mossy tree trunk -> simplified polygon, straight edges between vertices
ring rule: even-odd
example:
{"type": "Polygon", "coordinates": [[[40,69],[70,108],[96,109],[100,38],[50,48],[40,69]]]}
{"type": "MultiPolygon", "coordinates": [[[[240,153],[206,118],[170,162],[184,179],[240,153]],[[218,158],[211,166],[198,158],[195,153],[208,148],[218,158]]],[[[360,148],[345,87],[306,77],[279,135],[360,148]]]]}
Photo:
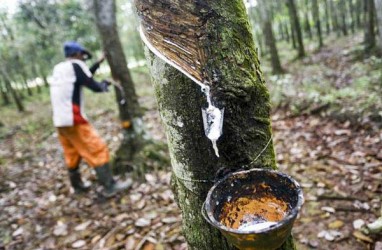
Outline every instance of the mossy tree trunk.
{"type": "MultiPolygon", "coordinates": [[[[242,0],[204,0],[203,5],[203,13],[208,13],[203,28],[206,32],[207,36],[204,44],[209,52],[208,59],[205,69],[212,76],[213,82],[208,84],[211,88],[212,98],[215,105],[225,109],[224,116],[223,135],[218,141],[220,157],[216,156],[210,142],[204,133],[201,108],[206,106],[206,100],[198,85],[146,49],[146,54],[155,89],[160,114],[166,131],[172,164],[173,177],[172,182],[174,192],[183,217],[183,233],[190,249],[204,250],[217,249],[221,250],[234,249],[217,230],[212,228],[203,218],[201,214],[201,206],[218,173],[236,171],[250,163],[260,154],[258,158],[250,167],[261,167],[276,168],[275,154],[272,143],[268,144],[272,137],[270,117],[270,105],[269,94],[265,84],[253,41],[245,8],[242,0]]],[[[143,16],[168,18],[168,22],[173,23],[179,22],[174,16],[180,18],[185,15],[181,14],[182,9],[190,13],[201,13],[197,5],[200,1],[186,1],[179,8],[179,2],[174,0],[162,0],[158,2],[147,0],[136,0],[138,13],[143,16]],[[163,13],[164,8],[170,10],[175,14],[163,13]],[[157,8],[163,10],[160,14],[157,8]]],[[[281,249],[296,249],[291,236],[281,249]]],[[[164,42],[156,39],[155,43],[164,42]]]]}
{"type": "Polygon", "coordinates": [[[142,146],[143,142],[142,133],[142,124],[140,108],[133,81],[128,68],[127,67],[127,62],[118,33],[116,19],[116,9],[115,0],[93,0],[93,7],[97,26],[102,42],[103,46],[113,79],[121,88],[115,87],[117,103],[119,110],[119,114],[124,132],[124,138],[122,143],[116,154],[115,158],[116,170],[119,172],[123,172],[123,168],[131,163],[134,156],[142,146]]]}

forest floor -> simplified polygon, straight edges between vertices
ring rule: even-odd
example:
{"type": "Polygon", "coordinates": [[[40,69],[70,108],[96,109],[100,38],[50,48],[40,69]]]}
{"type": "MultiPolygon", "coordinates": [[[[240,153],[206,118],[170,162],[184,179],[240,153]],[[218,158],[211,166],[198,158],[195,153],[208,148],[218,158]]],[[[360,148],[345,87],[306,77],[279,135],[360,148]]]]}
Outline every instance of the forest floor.
{"type": "MultiPolygon", "coordinates": [[[[381,99],[377,102],[367,99],[374,94],[371,90],[365,99],[361,93],[337,93],[348,87],[357,92],[358,85],[375,81],[380,76],[372,74],[377,59],[359,58],[356,52],[348,52],[360,43],[358,36],[327,41],[327,46],[305,58],[302,62],[289,59],[285,67],[289,74],[279,77],[268,77],[272,98],[275,108],[272,118],[277,159],[281,171],[288,173],[301,183],[306,199],[301,213],[292,231],[299,249],[375,249],[381,249],[382,235],[365,235],[353,226],[363,222],[368,224],[379,217],[381,212],[382,176],[382,133],[372,105],[381,105],[381,99]],[[308,88],[311,84],[320,84],[316,89],[308,88]],[[317,96],[314,91],[328,91],[317,96]],[[283,94],[272,94],[283,89],[283,94]],[[354,70],[355,64],[363,70],[354,70]],[[360,77],[368,76],[360,83],[360,77]],[[356,113],[362,108],[362,113],[356,113]]],[[[4,107],[0,135],[0,249],[156,249],[187,249],[181,232],[181,217],[170,189],[170,166],[162,166],[149,171],[141,181],[136,181],[128,193],[108,200],[100,198],[95,188],[87,195],[77,196],[72,193],[62,157],[62,151],[51,123],[49,98],[45,89],[40,97],[28,103],[28,112],[22,115],[4,107]]],[[[114,153],[120,142],[121,136],[113,93],[91,96],[87,93],[89,118],[114,153]]],[[[145,108],[144,122],[155,140],[166,142],[146,70],[133,70],[141,105],[145,108]]],[[[81,169],[86,180],[96,185],[94,173],[83,163],[81,169]]],[[[286,52],[290,47],[280,48],[283,60],[291,56],[286,52]]]]}

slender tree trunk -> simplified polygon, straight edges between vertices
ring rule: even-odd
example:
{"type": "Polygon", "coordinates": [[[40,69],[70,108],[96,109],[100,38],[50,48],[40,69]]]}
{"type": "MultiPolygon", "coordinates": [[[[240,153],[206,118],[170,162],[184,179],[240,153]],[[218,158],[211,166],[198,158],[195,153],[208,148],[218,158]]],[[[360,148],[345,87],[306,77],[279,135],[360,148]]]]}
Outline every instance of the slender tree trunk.
{"type": "Polygon", "coordinates": [[[32,96],[33,94],[32,90],[31,89],[28,84],[28,80],[26,79],[28,79],[25,73],[23,72],[22,71],[21,76],[22,80],[29,96],[32,96]]]}
{"type": "Polygon", "coordinates": [[[374,1],[372,0],[365,0],[365,33],[364,37],[365,51],[369,52],[374,48],[376,44],[375,31],[375,26],[374,7],[374,1]]]}
{"type": "Polygon", "coordinates": [[[346,2],[344,2],[348,0],[340,0],[340,10],[341,20],[341,24],[342,34],[345,36],[349,35],[348,34],[347,20],[346,17],[347,17],[346,12],[347,14],[346,7],[346,2]]]}
{"type": "Polygon", "coordinates": [[[296,35],[296,31],[295,31],[292,18],[290,18],[290,26],[292,45],[293,49],[297,49],[296,35]]]}
{"type": "Polygon", "coordinates": [[[340,36],[340,30],[338,18],[338,11],[337,7],[338,7],[336,2],[334,1],[336,0],[328,0],[330,1],[330,5],[331,13],[333,24],[333,28],[336,32],[337,36],[340,36]]]}
{"type": "Polygon", "coordinates": [[[325,21],[326,27],[326,34],[329,35],[331,31],[330,24],[330,20],[331,20],[329,12],[329,7],[328,0],[324,0],[325,14],[326,23],[325,21]]]}
{"type": "Polygon", "coordinates": [[[3,68],[1,68],[3,76],[3,79],[8,92],[10,93],[19,112],[24,112],[25,110],[24,106],[20,97],[16,91],[12,86],[8,75],[3,68]]]}
{"type": "Polygon", "coordinates": [[[122,163],[127,161],[131,161],[133,157],[142,146],[143,141],[142,136],[142,125],[141,114],[135,89],[129,70],[127,67],[127,63],[117,29],[116,16],[116,9],[115,0],[94,0],[94,12],[95,14],[97,27],[101,37],[104,50],[106,54],[106,58],[110,66],[112,77],[121,87],[123,91],[117,90],[117,99],[119,110],[120,118],[125,131],[124,139],[116,156],[116,170],[119,171],[124,167],[122,163]]]}
{"type": "Polygon", "coordinates": [[[282,22],[279,22],[278,25],[278,29],[280,36],[279,35],[279,40],[285,41],[283,40],[287,39],[285,37],[285,35],[283,27],[282,22]]]}
{"type": "Polygon", "coordinates": [[[10,100],[8,96],[7,89],[5,85],[5,81],[3,79],[0,83],[1,83],[0,86],[1,95],[3,100],[3,105],[6,106],[4,105],[8,105],[10,104],[10,100]]]}
{"type": "Polygon", "coordinates": [[[45,74],[43,74],[42,77],[45,87],[49,87],[49,83],[47,79],[47,75],[45,74]]]}
{"type": "MultiPolygon", "coordinates": [[[[172,163],[173,175],[172,184],[178,204],[182,210],[183,232],[190,250],[221,250],[234,249],[217,230],[211,227],[203,218],[200,211],[208,191],[211,187],[218,171],[235,171],[240,169],[242,165],[250,163],[264,149],[254,166],[276,168],[275,156],[272,144],[267,145],[271,137],[269,93],[266,88],[255,49],[243,1],[239,0],[202,0],[203,5],[193,5],[199,1],[189,1],[187,5],[171,0],[154,1],[148,0],[138,0],[136,3],[139,14],[145,22],[161,15],[165,15],[169,23],[177,23],[185,17],[196,17],[192,20],[203,20],[202,27],[195,25],[195,29],[201,29],[202,35],[198,37],[199,49],[204,48],[208,53],[205,68],[211,89],[213,104],[225,109],[223,131],[223,135],[218,141],[220,158],[216,157],[210,142],[204,134],[201,108],[206,106],[206,99],[199,86],[157,57],[146,50],[146,55],[153,80],[160,113],[166,130],[172,163]],[[163,12],[171,6],[171,14],[163,12]],[[197,18],[204,13],[210,15],[197,18]]],[[[295,249],[292,238],[289,238],[281,249],[295,249]]],[[[159,48],[164,41],[159,38],[156,43],[159,48]]],[[[170,34],[161,34],[161,37],[167,37],[172,33],[169,29],[170,34]]]]}
{"type": "Polygon", "coordinates": [[[348,12],[351,20],[350,23],[350,29],[353,35],[355,32],[355,16],[354,9],[353,0],[348,0],[347,2],[348,4],[347,9],[348,7],[348,12]]]}
{"type": "Polygon", "coordinates": [[[290,37],[289,28],[287,23],[283,22],[283,25],[285,32],[286,41],[289,43],[290,41],[290,37]]]}
{"type": "Polygon", "coordinates": [[[294,0],[287,0],[287,3],[289,11],[290,17],[293,21],[292,21],[294,29],[296,32],[296,36],[298,44],[298,57],[301,58],[305,56],[305,52],[302,35],[300,21],[298,15],[298,14],[294,0]]]}
{"type": "Polygon", "coordinates": [[[378,30],[378,36],[379,34],[377,41],[377,46],[379,50],[379,53],[382,54],[382,0],[375,0],[376,18],[377,18],[378,30]]]}
{"type": "Polygon", "coordinates": [[[361,17],[362,11],[361,11],[363,8],[363,4],[364,0],[356,0],[356,12],[355,10],[356,15],[356,19],[357,27],[360,29],[362,26],[361,17]]]}
{"type": "Polygon", "coordinates": [[[262,21],[263,33],[265,37],[266,43],[268,46],[269,51],[271,56],[271,62],[274,75],[275,74],[279,74],[283,73],[283,70],[281,66],[280,59],[278,54],[278,50],[276,44],[276,39],[275,39],[273,30],[272,25],[272,21],[270,13],[270,8],[269,3],[264,0],[259,0],[260,13],[262,21]]]}
{"type": "MultiPolygon", "coordinates": [[[[31,62],[33,63],[32,68],[32,73],[33,77],[37,78],[39,76],[36,62],[31,62]]],[[[37,83],[36,82],[37,93],[39,93],[39,95],[42,91],[41,86],[37,83]]]]}
{"type": "Polygon", "coordinates": [[[305,12],[305,22],[303,23],[305,23],[304,27],[305,25],[305,30],[307,34],[309,39],[312,39],[313,37],[313,36],[310,24],[309,16],[307,12],[305,12]]]}
{"type": "Polygon", "coordinates": [[[305,31],[310,39],[314,38],[313,37],[309,15],[309,0],[305,0],[305,4],[304,9],[305,7],[304,14],[304,27],[305,31]]]}
{"type": "Polygon", "coordinates": [[[317,2],[317,0],[312,0],[313,18],[315,23],[316,29],[317,34],[319,43],[319,47],[320,49],[323,45],[323,41],[321,28],[321,24],[319,14],[319,6],[317,2]]]}

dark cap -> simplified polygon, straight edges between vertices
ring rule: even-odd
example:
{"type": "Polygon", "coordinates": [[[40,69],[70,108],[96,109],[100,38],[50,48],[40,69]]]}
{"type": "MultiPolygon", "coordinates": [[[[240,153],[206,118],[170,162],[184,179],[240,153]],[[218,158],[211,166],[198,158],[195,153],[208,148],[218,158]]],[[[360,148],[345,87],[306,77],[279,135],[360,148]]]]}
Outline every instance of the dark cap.
{"type": "Polygon", "coordinates": [[[64,51],[65,57],[70,57],[78,53],[81,53],[86,56],[84,59],[89,59],[92,57],[91,53],[87,50],[80,44],[78,42],[72,41],[68,41],[64,43],[64,51]]]}

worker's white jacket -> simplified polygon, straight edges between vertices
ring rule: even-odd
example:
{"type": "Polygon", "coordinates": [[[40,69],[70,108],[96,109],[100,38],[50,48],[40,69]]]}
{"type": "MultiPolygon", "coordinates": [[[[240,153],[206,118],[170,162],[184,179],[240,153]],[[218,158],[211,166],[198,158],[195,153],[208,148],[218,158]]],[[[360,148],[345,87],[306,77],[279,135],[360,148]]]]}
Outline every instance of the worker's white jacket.
{"type": "Polygon", "coordinates": [[[100,83],[95,81],[92,77],[92,74],[100,67],[98,62],[89,69],[83,61],[75,59],[69,59],[58,64],[54,67],[52,79],[50,83],[50,93],[53,112],[53,121],[55,127],[65,127],[77,124],[87,123],[86,117],[83,111],[83,97],[82,90],[83,86],[87,87],[96,92],[102,92],[107,91],[107,85],[106,80],[100,83]]]}

